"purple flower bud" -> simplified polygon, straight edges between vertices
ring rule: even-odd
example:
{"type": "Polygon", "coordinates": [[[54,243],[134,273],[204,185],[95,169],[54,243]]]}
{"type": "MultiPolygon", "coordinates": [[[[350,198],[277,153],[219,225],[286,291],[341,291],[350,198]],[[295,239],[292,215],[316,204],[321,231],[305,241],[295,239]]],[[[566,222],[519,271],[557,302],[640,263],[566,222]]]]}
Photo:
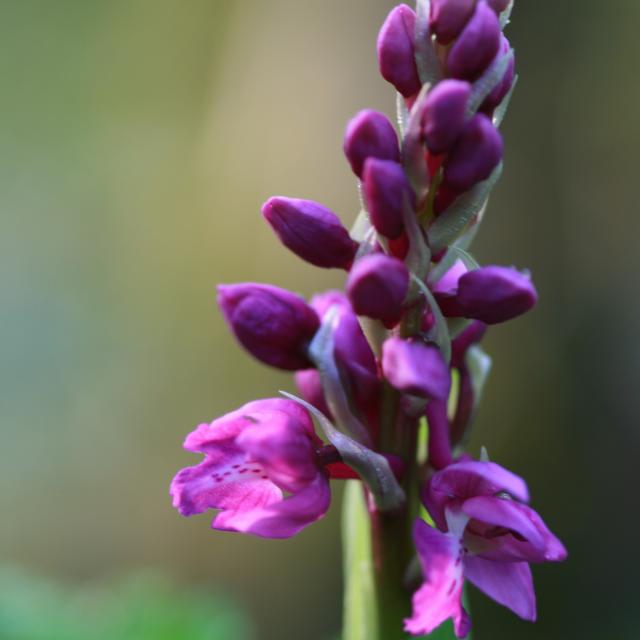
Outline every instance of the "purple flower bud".
{"type": "Polygon", "coordinates": [[[495,13],[484,0],[479,0],[476,6],[475,12],[450,50],[447,60],[448,70],[452,77],[472,80],[481,74],[494,58],[499,49],[501,30],[499,21],[495,13]]]}
{"type": "Polygon", "coordinates": [[[466,110],[471,91],[471,86],[468,82],[457,80],[443,80],[435,86],[426,99],[423,114],[423,134],[428,148],[431,153],[438,155],[443,153],[451,148],[459,137],[464,127],[466,119],[466,110]]]}
{"type": "Polygon", "coordinates": [[[488,324],[497,324],[514,318],[530,310],[535,304],[537,300],[537,292],[528,275],[520,272],[513,268],[497,266],[488,266],[467,273],[459,279],[457,300],[466,317],[476,319],[488,324]]]}
{"type": "Polygon", "coordinates": [[[510,4],[511,0],[487,0],[488,5],[498,14],[502,13],[510,4]]]}
{"type": "Polygon", "coordinates": [[[444,164],[444,180],[447,186],[457,191],[463,192],[468,190],[477,183],[488,178],[499,163],[503,154],[503,144],[501,136],[488,117],[483,114],[476,114],[465,126],[460,137],[452,149],[444,164]]]}
{"type": "Polygon", "coordinates": [[[458,36],[467,22],[472,17],[475,0],[432,0],[430,21],[431,29],[436,36],[439,43],[444,44],[448,44],[458,36]]]}
{"type": "MultiPolygon", "coordinates": [[[[515,57],[512,57],[501,81],[496,86],[485,100],[482,105],[480,110],[486,113],[490,113],[501,103],[512,87],[515,77],[515,57]]],[[[509,42],[506,37],[501,36],[501,47],[498,56],[502,56],[508,53],[511,47],[509,42]]]]}
{"type": "Polygon", "coordinates": [[[403,3],[392,10],[385,21],[378,36],[377,48],[380,71],[383,78],[389,82],[406,98],[413,96],[419,92],[422,85],[419,77],[415,60],[414,39],[416,16],[415,12],[403,3]]]}
{"type": "Polygon", "coordinates": [[[370,157],[398,162],[400,161],[400,155],[397,134],[392,124],[384,114],[373,110],[362,110],[347,125],[344,141],[344,152],[355,174],[361,178],[366,160],[370,157]]]}
{"type": "Polygon", "coordinates": [[[409,273],[404,263],[396,258],[382,254],[371,254],[356,261],[347,279],[346,288],[349,298],[356,313],[364,316],[382,320],[385,324],[392,326],[397,323],[402,313],[402,305],[407,295],[409,287],[409,273]]]}
{"type": "Polygon", "coordinates": [[[401,166],[395,162],[370,158],[365,163],[363,175],[363,193],[372,224],[379,233],[388,238],[397,239],[404,231],[403,210],[405,204],[414,210],[416,201],[415,195],[401,166]]]}
{"type": "Polygon", "coordinates": [[[315,407],[325,415],[331,419],[331,413],[326,403],[319,373],[316,369],[305,369],[307,370],[297,371],[294,375],[295,383],[303,399],[315,407]]]}
{"type": "Polygon", "coordinates": [[[337,216],[327,208],[313,201],[280,197],[272,197],[263,205],[262,214],[272,227],[283,244],[299,257],[318,267],[349,269],[358,247],[357,243],[353,241],[337,216]]]}
{"type": "Polygon", "coordinates": [[[319,318],[315,311],[298,295],[274,286],[261,284],[245,283],[232,285],[219,285],[218,290],[218,302],[227,323],[240,343],[256,358],[269,365],[288,370],[304,369],[312,366],[305,352],[307,344],[313,337],[319,327],[319,318]]]}
{"type": "Polygon", "coordinates": [[[398,337],[391,337],[384,342],[382,353],[382,368],[385,377],[393,387],[404,393],[436,400],[446,400],[449,395],[451,381],[449,369],[442,355],[437,347],[429,345],[417,340],[404,340],[398,337]]]}
{"type": "MultiPolygon", "coordinates": [[[[379,387],[375,357],[347,297],[340,291],[331,290],[313,297],[310,303],[313,308],[321,318],[333,306],[339,306],[339,320],[334,335],[334,353],[337,365],[344,379],[348,384],[359,406],[364,407],[369,405],[373,397],[377,395],[379,387]]],[[[307,390],[311,391],[311,382],[307,380],[307,390]]]]}

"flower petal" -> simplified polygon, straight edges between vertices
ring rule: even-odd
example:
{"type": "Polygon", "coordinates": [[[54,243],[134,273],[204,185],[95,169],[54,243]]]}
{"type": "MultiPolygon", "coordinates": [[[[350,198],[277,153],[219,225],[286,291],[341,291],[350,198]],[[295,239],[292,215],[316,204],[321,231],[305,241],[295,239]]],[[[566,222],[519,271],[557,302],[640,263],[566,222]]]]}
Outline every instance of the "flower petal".
{"type": "Polygon", "coordinates": [[[171,484],[170,493],[173,499],[173,505],[184,517],[201,513],[209,509],[251,509],[267,505],[282,499],[282,491],[270,481],[258,465],[247,463],[245,453],[238,450],[225,458],[214,459],[208,456],[201,464],[183,469],[175,476],[171,484]]]}
{"type": "Polygon", "coordinates": [[[405,620],[405,630],[413,635],[429,634],[449,618],[453,619],[456,636],[463,639],[470,631],[470,619],[461,602],[463,579],[462,549],[458,537],[452,534],[445,534],[418,519],[414,528],[414,539],[425,576],[425,582],[413,597],[413,616],[405,620]]]}
{"type": "Polygon", "coordinates": [[[215,519],[212,525],[215,529],[248,533],[261,537],[276,538],[287,538],[296,534],[305,527],[322,517],[328,509],[330,502],[330,490],[328,478],[323,474],[318,474],[315,480],[304,489],[291,497],[281,501],[252,505],[248,510],[243,503],[242,510],[234,511],[230,510],[221,512],[215,519]]]}
{"type": "Polygon", "coordinates": [[[545,544],[543,536],[525,512],[519,509],[519,504],[508,499],[496,497],[479,496],[465,501],[462,506],[462,511],[470,518],[499,527],[503,527],[514,531],[536,548],[544,548],[545,544]]]}
{"type": "Polygon", "coordinates": [[[528,506],[515,502],[498,498],[479,497],[464,502],[462,509],[470,517],[494,525],[509,529],[517,535],[510,533],[494,538],[492,546],[480,553],[483,557],[494,560],[510,562],[524,561],[529,562],[561,561],[566,558],[567,552],[560,540],[551,532],[537,512],[528,506]]]}
{"type": "Polygon", "coordinates": [[[256,422],[242,431],[235,441],[238,447],[247,453],[250,461],[258,463],[271,480],[285,491],[296,493],[315,479],[319,472],[315,457],[315,451],[308,434],[301,423],[280,410],[251,415],[256,422]]]}
{"type": "Polygon", "coordinates": [[[531,572],[529,566],[526,562],[514,562],[508,563],[496,562],[475,556],[466,556],[464,560],[464,567],[465,577],[471,581],[478,589],[497,602],[510,609],[520,617],[529,621],[536,621],[536,601],[531,572]]]}
{"type": "Polygon", "coordinates": [[[470,460],[463,460],[448,466],[435,474],[423,494],[423,500],[429,512],[441,529],[445,528],[444,512],[447,505],[462,500],[482,495],[491,496],[504,492],[521,501],[528,501],[529,497],[527,486],[523,479],[495,463],[470,460]]]}

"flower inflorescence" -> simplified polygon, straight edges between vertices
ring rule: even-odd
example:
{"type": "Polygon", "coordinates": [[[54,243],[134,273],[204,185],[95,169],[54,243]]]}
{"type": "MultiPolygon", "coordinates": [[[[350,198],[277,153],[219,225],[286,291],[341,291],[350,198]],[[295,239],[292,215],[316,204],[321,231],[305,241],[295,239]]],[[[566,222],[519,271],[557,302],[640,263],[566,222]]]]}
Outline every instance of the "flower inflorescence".
{"type": "Polygon", "coordinates": [[[467,251],[483,219],[489,193],[501,173],[503,145],[499,128],[515,81],[514,53],[502,30],[513,8],[508,0],[418,0],[417,13],[404,4],[392,9],[380,31],[377,46],[380,74],[397,89],[399,132],[384,114],[368,109],[357,114],[347,126],[342,148],[361,189],[363,208],[351,234],[327,206],[307,200],[274,196],[263,205],[262,214],[284,246],[311,265],[348,271],[344,292],[326,291],[306,302],[301,296],[271,285],[249,283],[220,286],[218,300],[226,321],[242,346],[263,363],[294,372],[300,396],[255,401],[192,432],[184,443],[187,450],[204,454],[204,462],[179,472],[170,486],[174,504],[184,516],[217,508],[213,528],[277,538],[292,536],[324,515],[330,503],[330,479],[359,478],[372,499],[370,509],[399,519],[418,511],[409,502],[417,496],[430,521],[414,517],[413,540],[423,571],[423,584],[413,595],[413,613],[405,619],[406,632],[426,635],[450,617],[459,638],[467,635],[471,623],[461,599],[465,579],[524,619],[535,620],[536,608],[529,562],[562,561],[567,551],[528,504],[528,490],[523,480],[495,463],[471,458],[460,450],[475,414],[490,361],[479,345],[488,327],[518,317],[533,307],[538,296],[528,273],[504,266],[479,266],[467,251]],[[417,433],[428,428],[428,456],[420,456],[417,433]],[[314,430],[312,415],[322,430],[324,441],[314,430]]]}

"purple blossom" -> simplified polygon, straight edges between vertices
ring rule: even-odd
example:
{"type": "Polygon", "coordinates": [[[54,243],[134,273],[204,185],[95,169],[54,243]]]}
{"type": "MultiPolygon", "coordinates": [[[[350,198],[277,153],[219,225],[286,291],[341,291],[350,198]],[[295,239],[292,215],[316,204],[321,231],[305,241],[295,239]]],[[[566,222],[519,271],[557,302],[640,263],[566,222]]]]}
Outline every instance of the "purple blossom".
{"type": "Polygon", "coordinates": [[[381,320],[391,327],[399,321],[402,311],[402,305],[407,295],[409,287],[409,272],[404,263],[400,260],[384,254],[370,254],[357,261],[351,270],[346,285],[346,290],[354,310],[359,315],[381,320]]]}
{"type": "Polygon", "coordinates": [[[367,158],[374,158],[399,162],[400,154],[397,134],[392,124],[384,114],[373,110],[362,110],[349,123],[346,130],[344,140],[344,151],[353,171],[361,179],[367,158]]]}
{"type": "Polygon", "coordinates": [[[503,151],[502,137],[489,118],[483,114],[477,114],[466,123],[456,143],[451,150],[444,163],[444,182],[451,188],[460,192],[467,191],[477,183],[487,179],[502,159],[503,151]]]}
{"type": "Polygon", "coordinates": [[[462,639],[470,631],[470,621],[461,601],[464,579],[468,580],[487,595],[526,620],[534,621],[536,617],[535,595],[529,562],[561,561],[567,557],[565,548],[546,526],[538,514],[525,504],[529,499],[527,487],[523,480],[495,463],[466,460],[449,465],[431,478],[425,496],[425,503],[438,528],[433,528],[421,520],[415,524],[414,538],[426,580],[413,597],[413,616],[405,621],[405,629],[415,635],[430,633],[448,618],[452,618],[456,635],[462,639]]]}
{"type": "Polygon", "coordinates": [[[279,197],[272,197],[263,205],[262,214],[272,227],[283,244],[302,259],[318,267],[349,269],[353,261],[358,245],[351,237],[338,218],[332,211],[318,203],[308,200],[279,197]]]}
{"type": "Polygon", "coordinates": [[[413,212],[416,202],[415,195],[401,165],[395,162],[370,158],[365,162],[363,177],[363,194],[371,222],[377,231],[387,238],[396,239],[401,236],[404,230],[403,213],[405,205],[413,212]]]}
{"type": "Polygon", "coordinates": [[[423,116],[423,134],[428,148],[431,153],[438,155],[448,151],[460,136],[463,130],[466,120],[466,110],[471,91],[471,86],[468,82],[456,80],[444,80],[435,86],[426,99],[423,116]]]}
{"type": "Polygon", "coordinates": [[[485,0],[479,0],[476,5],[474,13],[462,31],[449,52],[447,59],[447,68],[452,77],[461,79],[474,80],[486,69],[499,50],[501,30],[499,22],[495,12],[488,6],[485,0]]]}
{"type": "Polygon", "coordinates": [[[310,368],[311,364],[306,354],[306,348],[319,326],[319,318],[315,311],[299,296],[286,290],[270,285],[249,283],[230,285],[219,285],[218,290],[218,302],[226,321],[239,341],[254,357],[271,366],[289,370],[310,368]]]}
{"type": "Polygon", "coordinates": [[[438,348],[432,345],[428,345],[417,339],[407,340],[397,337],[389,337],[383,345],[382,364],[383,373],[385,377],[393,387],[404,393],[426,398],[443,400],[448,397],[451,381],[448,367],[438,348]]]}
{"type": "Polygon", "coordinates": [[[221,510],[211,523],[214,529],[242,532],[270,538],[288,538],[322,517],[329,507],[330,493],[328,477],[319,463],[317,453],[321,442],[315,433],[308,413],[295,402],[282,399],[269,399],[251,402],[209,424],[202,424],[185,439],[184,448],[188,451],[205,454],[204,460],[196,466],[183,469],[173,479],[170,490],[174,505],[184,517],[215,509],[221,510]]]}
{"type": "Polygon", "coordinates": [[[377,48],[380,72],[384,79],[391,83],[405,98],[410,98],[419,92],[422,85],[419,77],[415,60],[415,53],[414,38],[416,18],[415,12],[405,4],[401,4],[392,9],[382,27],[378,37],[377,48]]]}
{"type": "MultiPolygon", "coordinates": [[[[510,60],[506,71],[500,81],[487,97],[481,106],[481,111],[490,114],[502,101],[510,91],[515,79],[515,55],[513,55],[510,60]]],[[[511,48],[511,45],[505,36],[501,34],[501,43],[499,52],[496,57],[500,57],[508,53],[511,48]]]]}
{"type": "Polygon", "coordinates": [[[474,5],[476,0],[432,0],[431,9],[430,25],[433,32],[441,44],[448,44],[456,38],[461,32],[466,24],[473,14],[474,5]]]}
{"type": "Polygon", "coordinates": [[[464,274],[459,280],[456,298],[462,313],[466,317],[476,319],[488,324],[496,324],[510,320],[530,310],[535,304],[537,300],[537,292],[527,273],[519,273],[516,269],[498,266],[487,266],[464,274]]]}

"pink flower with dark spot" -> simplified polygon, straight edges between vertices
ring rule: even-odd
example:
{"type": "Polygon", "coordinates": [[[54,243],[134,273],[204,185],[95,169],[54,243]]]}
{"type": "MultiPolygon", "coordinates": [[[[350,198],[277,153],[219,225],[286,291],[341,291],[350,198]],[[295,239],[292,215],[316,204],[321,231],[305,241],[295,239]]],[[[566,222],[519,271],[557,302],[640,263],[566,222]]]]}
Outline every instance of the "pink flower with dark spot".
{"type": "Polygon", "coordinates": [[[220,509],[212,524],[214,529],[242,532],[270,538],[284,538],[291,537],[326,514],[330,501],[329,479],[316,455],[322,443],[315,432],[308,412],[295,402],[277,398],[251,402],[209,424],[202,424],[185,438],[185,450],[204,454],[205,458],[199,465],[182,469],[173,479],[170,490],[174,505],[183,516],[191,516],[212,509],[220,509]]]}

